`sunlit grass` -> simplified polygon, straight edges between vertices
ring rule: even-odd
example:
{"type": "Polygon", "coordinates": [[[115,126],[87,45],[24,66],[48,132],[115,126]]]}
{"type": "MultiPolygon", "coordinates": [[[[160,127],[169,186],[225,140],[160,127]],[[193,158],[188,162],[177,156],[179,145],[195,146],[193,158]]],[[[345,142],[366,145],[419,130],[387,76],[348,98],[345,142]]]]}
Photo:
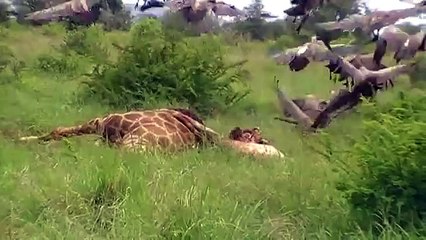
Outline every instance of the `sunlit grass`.
{"type": "MultiPolygon", "coordinates": [[[[235,126],[246,127],[259,126],[267,138],[287,155],[285,160],[271,159],[260,160],[219,149],[210,149],[173,155],[163,154],[135,154],[96,145],[92,137],[82,137],[46,144],[15,142],[17,138],[25,134],[45,132],[57,126],[79,123],[108,112],[108,107],[97,104],[75,104],[75,93],[79,86],[78,81],[68,79],[64,76],[52,76],[27,70],[23,75],[22,81],[0,86],[0,97],[0,233],[1,239],[89,239],[292,239],[371,239],[371,233],[360,231],[349,217],[346,204],[334,186],[335,175],[329,162],[308,146],[319,147],[319,137],[303,135],[291,125],[284,124],[273,119],[280,115],[274,90],[274,77],[280,80],[280,86],[293,97],[314,94],[327,99],[330,91],[340,86],[328,80],[328,72],[319,64],[311,64],[304,72],[290,72],[286,66],[278,66],[267,56],[267,45],[260,43],[244,43],[238,48],[230,48],[228,56],[232,61],[247,59],[246,69],[251,73],[247,81],[253,92],[246,101],[233,108],[226,114],[207,121],[208,125],[224,134],[235,126]]],[[[12,34],[0,40],[12,48],[17,56],[31,66],[39,54],[48,52],[61,43],[61,28],[23,29],[15,25],[11,30],[12,34]]],[[[336,145],[345,144],[345,136],[359,133],[359,117],[356,113],[352,116],[339,119],[327,130],[336,145]]],[[[403,239],[390,228],[382,239],[403,239]]],[[[395,95],[395,89],[379,97],[379,101],[390,101],[395,95]]],[[[111,33],[108,39],[115,42],[123,38],[123,33],[111,33]]],[[[407,81],[403,81],[398,88],[407,87],[407,81]]]]}

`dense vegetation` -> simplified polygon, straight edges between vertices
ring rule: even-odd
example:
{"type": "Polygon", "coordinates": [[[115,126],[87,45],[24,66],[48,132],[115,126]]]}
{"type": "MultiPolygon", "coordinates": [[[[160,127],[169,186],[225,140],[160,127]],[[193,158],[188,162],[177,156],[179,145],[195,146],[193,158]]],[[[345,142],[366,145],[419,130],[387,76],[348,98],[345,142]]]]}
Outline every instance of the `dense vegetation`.
{"type": "Polygon", "coordinates": [[[0,239],[55,238],[80,239],[84,238],[105,239],[271,239],[392,239],[421,238],[425,235],[424,216],[425,212],[426,164],[426,93],[421,87],[422,75],[407,77],[399,77],[395,88],[379,95],[375,102],[363,104],[357,111],[336,120],[331,127],[316,135],[301,134],[298,129],[274,120],[279,114],[273,88],[275,75],[281,80],[281,85],[293,98],[312,93],[327,99],[330,90],[341,87],[328,80],[328,71],[320,64],[312,64],[304,71],[295,73],[275,64],[267,54],[272,49],[281,49],[297,43],[298,39],[284,35],[277,41],[249,41],[230,32],[191,38],[175,31],[167,31],[154,19],[133,26],[130,32],[106,32],[98,26],[67,31],[58,23],[36,28],[12,23],[0,28],[0,85],[0,239]],[[225,134],[233,127],[260,127],[267,138],[287,155],[285,160],[271,159],[257,160],[219,149],[196,150],[170,156],[166,153],[136,154],[96,145],[90,137],[75,138],[47,144],[16,142],[19,136],[45,132],[57,126],[75,124],[109,112],[168,106],[191,106],[206,118],[207,125],[225,134]]]}

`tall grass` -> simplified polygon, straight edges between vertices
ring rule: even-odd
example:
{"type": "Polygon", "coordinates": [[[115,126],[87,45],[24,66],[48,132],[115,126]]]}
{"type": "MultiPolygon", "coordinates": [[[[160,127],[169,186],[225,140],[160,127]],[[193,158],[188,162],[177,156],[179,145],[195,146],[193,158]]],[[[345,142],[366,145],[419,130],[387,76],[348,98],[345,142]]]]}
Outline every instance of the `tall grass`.
{"type": "MultiPolygon", "coordinates": [[[[304,71],[296,73],[288,71],[285,66],[278,66],[267,56],[267,46],[261,43],[249,42],[228,48],[228,59],[248,59],[245,69],[250,73],[246,80],[253,92],[248,99],[229,109],[228,113],[206,120],[209,126],[225,134],[234,126],[247,127],[259,126],[267,138],[287,155],[286,159],[256,159],[220,149],[210,149],[171,155],[165,153],[147,154],[135,154],[96,145],[93,137],[83,137],[45,144],[16,142],[19,136],[47,131],[57,126],[75,124],[112,111],[109,107],[94,103],[79,102],[76,94],[84,77],[72,77],[27,69],[22,73],[22,81],[5,84],[0,87],[0,239],[234,239],[370,239],[376,236],[372,231],[361,229],[350,216],[347,203],[335,186],[338,175],[333,171],[333,163],[315,150],[320,147],[320,137],[302,135],[297,129],[272,119],[280,114],[273,89],[274,76],[281,80],[281,85],[293,98],[310,93],[326,98],[332,88],[338,88],[328,78],[327,70],[319,64],[312,64],[304,71]]],[[[24,29],[11,26],[6,37],[1,38],[0,43],[9,45],[16,56],[30,66],[35,66],[39,54],[49,54],[54,46],[59,46],[62,41],[61,31],[54,28],[58,34],[44,34],[45,29],[24,29]]],[[[326,131],[335,147],[348,145],[346,136],[360,134],[360,114],[355,114],[337,121],[326,131]]],[[[416,233],[406,233],[391,226],[384,226],[385,230],[378,238],[385,239],[404,239],[412,237],[416,233]]],[[[393,101],[396,89],[379,96],[378,102],[393,101]]],[[[110,41],[126,34],[113,32],[105,36],[110,41]]],[[[408,85],[400,84],[397,88],[403,88],[408,85]]]]}

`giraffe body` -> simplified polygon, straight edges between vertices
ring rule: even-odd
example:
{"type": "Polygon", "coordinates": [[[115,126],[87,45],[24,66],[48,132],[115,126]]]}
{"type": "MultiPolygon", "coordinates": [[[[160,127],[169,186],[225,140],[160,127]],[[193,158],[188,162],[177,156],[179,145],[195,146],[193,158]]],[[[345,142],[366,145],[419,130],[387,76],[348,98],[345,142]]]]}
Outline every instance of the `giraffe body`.
{"type": "Polygon", "coordinates": [[[255,154],[256,150],[261,155],[274,155],[282,157],[282,153],[277,150],[273,146],[267,145],[268,141],[262,138],[258,128],[243,130],[237,127],[230,132],[229,139],[223,140],[219,138],[219,134],[204,125],[202,120],[190,111],[183,109],[159,109],[110,114],[102,118],[95,118],[81,125],[70,127],[59,127],[48,134],[38,137],[31,136],[21,138],[21,140],[36,139],[48,141],[49,140],[58,140],[64,137],[69,137],[90,134],[94,134],[102,136],[103,140],[111,145],[130,150],[135,150],[160,149],[172,152],[190,148],[194,148],[201,144],[210,143],[221,143],[244,153],[255,154]]]}

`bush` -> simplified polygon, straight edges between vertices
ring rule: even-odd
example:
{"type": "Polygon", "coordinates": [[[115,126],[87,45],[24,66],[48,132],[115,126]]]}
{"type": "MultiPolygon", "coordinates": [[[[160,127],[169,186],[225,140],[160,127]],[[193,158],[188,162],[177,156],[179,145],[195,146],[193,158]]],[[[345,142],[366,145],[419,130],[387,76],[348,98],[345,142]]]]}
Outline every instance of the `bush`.
{"type": "Polygon", "coordinates": [[[425,79],[426,73],[426,56],[420,52],[416,53],[418,54],[415,59],[417,64],[416,65],[414,70],[410,72],[409,76],[410,78],[410,82],[415,85],[420,87],[425,88],[426,86],[426,77],[425,79]]]}
{"type": "Polygon", "coordinates": [[[5,2],[0,2],[0,23],[4,23],[8,21],[9,19],[8,13],[7,12],[9,7],[8,4],[4,3],[5,2]]]}
{"type": "Polygon", "coordinates": [[[382,107],[372,106],[367,115],[373,120],[364,121],[364,133],[362,138],[356,139],[352,148],[343,153],[337,155],[345,167],[341,169],[344,174],[338,189],[344,192],[346,198],[352,207],[355,216],[360,217],[362,223],[370,222],[382,224],[386,223],[397,224],[403,227],[409,227],[420,224],[425,220],[426,206],[426,96],[419,96],[403,97],[402,100],[391,106],[382,107]]]}
{"type": "Polygon", "coordinates": [[[8,29],[5,27],[1,25],[0,26],[0,40],[7,38],[9,35],[10,34],[8,29]]]}
{"type": "Polygon", "coordinates": [[[102,11],[97,22],[103,24],[103,29],[107,31],[117,30],[121,30],[126,31],[130,29],[131,23],[131,18],[130,13],[124,10],[122,10],[114,14],[108,11],[102,11]]]}
{"type": "Polygon", "coordinates": [[[272,53],[284,51],[288,48],[293,48],[297,47],[306,42],[310,40],[309,39],[303,35],[295,37],[296,36],[290,35],[282,35],[281,37],[269,44],[269,48],[268,49],[269,53],[272,53]]]}
{"type": "Polygon", "coordinates": [[[92,81],[88,82],[90,94],[96,95],[109,104],[114,106],[134,108],[154,102],[177,102],[189,105],[203,114],[210,114],[216,111],[221,111],[242,99],[248,92],[243,90],[239,91],[235,90],[235,84],[241,83],[240,79],[242,70],[240,63],[232,66],[226,66],[224,62],[224,54],[222,50],[220,40],[210,35],[194,38],[185,38],[181,35],[175,35],[164,31],[160,22],[154,19],[145,19],[132,28],[129,46],[123,47],[116,63],[97,65],[91,75],[92,81]]]}
{"type": "Polygon", "coordinates": [[[75,30],[69,31],[66,35],[64,39],[64,43],[62,45],[62,51],[66,53],[72,51],[79,55],[91,58],[95,62],[104,62],[108,57],[108,53],[107,48],[104,41],[105,37],[105,33],[101,27],[97,25],[93,25],[87,28],[85,27],[81,27],[75,30]]]}
{"type": "Polygon", "coordinates": [[[18,60],[15,56],[13,52],[8,46],[4,45],[0,45],[0,69],[1,79],[2,77],[1,83],[7,83],[14,80],[18,79],[19,80],[21,76],[21,72],[22,70],[25,66],[24,62],[18,60]]]}
{"type": "Polygon", "coordinates": [[[0,72],[5,70],[11,63],[15,58],[15,56],[12,51],[8,46],[4,45],[0,45],[0,72]]]}
{"type": "Polygon", "coordinates": [[[60,55],[44,54],[40,55],[37,59],[36,65],[37,69],[38,69],[44,72],[64,75],[73,76],[77,74],[80,66],[79,63],[79,57],[74,54],[70,53],[68,54],[58,54],[60,55]]]}
{"type": "Polygon", "coordinates": [[[161,18],[165,31],[172,31],[179,32],[185,36],[198,36],[202,33],[208,32],[217,34],[221,29],[218,23],[213,17],[207,16],[200,22],[195,24],[188,24],[180,12],[168,12],[161,18]]]}
{"type": "Polygon", "coordinates": [[[46,36],[61,36],[65,34],[65,29],[64,24],[56,22],[52,22],[41,26],[42,34],[46,36]]]}

